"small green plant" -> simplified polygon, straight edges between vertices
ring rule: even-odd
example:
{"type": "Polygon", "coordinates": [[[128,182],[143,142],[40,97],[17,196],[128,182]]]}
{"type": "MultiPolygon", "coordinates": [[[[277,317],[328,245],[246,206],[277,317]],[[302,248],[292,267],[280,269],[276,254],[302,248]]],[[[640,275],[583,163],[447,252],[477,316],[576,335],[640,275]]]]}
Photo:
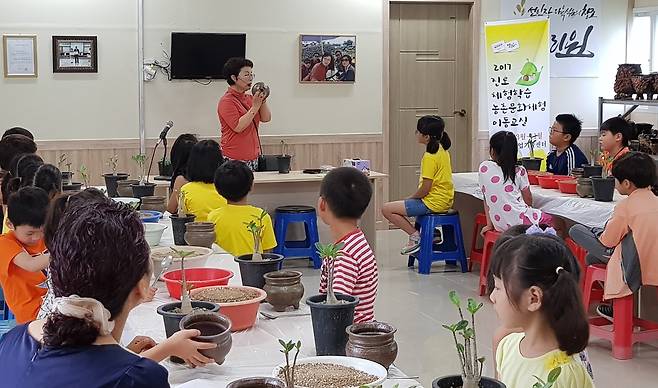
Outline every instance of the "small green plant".
{"type": "Polygon", "coordinates": [[[139,183],[140,185],[144,185],[147,181],[146,170],[146,156],[147,155],[143,154],[132,155],[132,160],[135,161],[138,166],[139,172],[140,170],[139,183]]]}
{"type": "Polygon", "coordinates": [[[279,338],[279,342],[282,347],[283,348],[279,351],[285,355],[286,365],[283,369],[284,378],[287,388],[294,388],[295,378],[294,374],[298,355],[300,351],[301,347],[301,341],[297,341],[295,344],[292,340],[286,342],[280,339],[279,338]],[[293,350],[297,349],[296,350],[292,365],[290,363],[290,356],[293,350]]]}
{"type": "Polygon", "coordinates": [[[562,367],[558,366],[556,367],[550,371],[546,382],[545,382],[540,378],[537,376],[533,376],[539,381],[533,385],[532,388],[552,388],[555,383],[560,375],[561,373],[561,368],[562,367]]]}
{"type": "Polygon", "coordinates": [[[171,250],[181,258],[181,313],[186,315],[192,313],[192,308],[191,301],[189,293],[192,287],[189,287],[186,281],[185,269],[184,264],[185,258],[195,253],[194,251],[188,251],[178,250],[172,247],[171,250]]]}
{"type": "Polygon", "coordinates": [[[528,134],[528,139],[526,143],[526,146],[530,148],[530,158],[534,158],[535,156],[534,150],[537,142],[538,136],[537,134],[528,134]]]}
{"type": "Polygon", "coordinates": [[[595,164],[596,166],[599,161],[599,156],[600,150],[596,148],[589,151],[590,161],[590,165],[594,166],[595,164]]]}
{"type": "Polygon", "coordinates": [[[461,305],[461,299],[455,290],[449,292],[449,298],[453,305],[455,305],[459,313],[460,321],[452,325],[442,325],[444,328],[452,333],[462,370],[463,388],[478,388],[481,377],[485,357],[478,358],[477,345],[477,341],[475,325],[475,314],[483,307],[482,303],[477,304],[474,299],[468,298],[466,308],[470,315],[470,323],[464,317],[461,305]],[[463,343],[459,341],[458,336],[462,337],[463,343]]]}
{"type": "Polygon", "coordinates": [[[288,147],[287,143],[283,140],[280,141],[281,145],[281,155],[284,156],[288,156],[288,147]]]}
{"type": "Polygon", "coordinates": [[[341,242],[336,244],[328,244],[324,245],[320,243],[316,243],[317,252],[324,263],[324,267],[327,273],[327,293],[326,304],[331,305],[339,304],[339,302],[335,295],[333,288],[333,281],[335,261],[344,245],[345,243],[341,242]]]}
{"type": "Polygon", "coordinates": [[[602,167],[602,178],[608,178],[609,174],[609,172],[612,168],[612,165],[614,161],[614,158],[608,155],[607,153],[601,152],[600,155],[599,159],[599,163],[602,167]]]}
{"type": "Polygon", "coordinates": [[[262,261],[262,243],[264,228],[264,220],[268,213],[264,210],[262,210],[261,214],[253,217],[254,219],[249,222],[244,222],[248,231],[252,234],[254,242],[254,252],[252,257],[252,261],[262,261]]]}
{"type": "Polygon", "coordinates": [[[89,172],[87,168],[83,163],[78,170],[85,188],[88,188],[89,186],[89,172]]]}
{"type": "Polygon", "coordinates": [[[117,173],[118,163],[119,159],[117,154],[114,155],[108,158],[108,160],[106,164],[112,169],[113,175],[116,175],[117,173]]]}

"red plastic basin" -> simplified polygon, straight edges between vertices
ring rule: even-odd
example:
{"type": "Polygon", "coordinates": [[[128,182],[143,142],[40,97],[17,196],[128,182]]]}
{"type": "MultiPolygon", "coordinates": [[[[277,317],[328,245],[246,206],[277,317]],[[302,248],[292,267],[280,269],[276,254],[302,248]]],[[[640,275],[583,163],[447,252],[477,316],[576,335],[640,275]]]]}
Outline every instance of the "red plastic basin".
{"type": "Polygon", "coordinates": [[[563,193],[568,194],[577,194],[576,188],[577,184],[577,180],[559,180],[558,183],[559,190],[563,193]]]}
{"type": "MultiPolygon", "coordinates": [[[[194,289],[205,287],[223,285],[227,285],[229,280],[234,276],[233,272],[229,270],[217,268],[190,268],[185,270],[186,282],[194,287],[194,289]]],[[[165,282],[169,293],[172,298],[179,299],[181,298],[181,287],[182,273],[180,269],[171,271],[165,273],[162,278],[165,282]]]]}
{"type": "Polygon", "coordinates": [[[539,185],[543,188],[548,189],[558,189],[558,181],[565,180],[571,180],[574,178],[570,176],[558,175],[553,175],[549,176],[538,176],[539,185]]]}
{"type": "Polygon", "coordinates": [[[532,171],[528,171],[528,179],[530,184],[533,185],[539,185],[538,178],[538,177],[543,176],[552,176],[553,174],[549,172],[541,171],[534,171],[530,170],[532,171]]]}

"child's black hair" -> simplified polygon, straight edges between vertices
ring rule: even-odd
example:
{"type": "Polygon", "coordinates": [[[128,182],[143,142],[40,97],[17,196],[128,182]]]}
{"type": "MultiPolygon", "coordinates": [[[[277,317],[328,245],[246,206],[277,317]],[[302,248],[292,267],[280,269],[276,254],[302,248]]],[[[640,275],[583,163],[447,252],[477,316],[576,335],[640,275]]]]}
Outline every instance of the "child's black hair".
{"type": "Polygon", "coordinates": [[[8,129],[3,133],[2,138],[6,137],[7,136],[17,134],[25,136],[32,140],[34,140],[34,135],[28,130],[24,128],[20,127],[13,127],[8,129]]]}
{"type": "Polygon", "coordinates": [[[322,181],[320,189],[320,195],[326,202],[331,212],[339,219],[358,219],[362,216],[370,202],[372,195],[372,187],[367,177],[358,169],[351,167],[340,167],[332,170],[326,175],[322,181]]]}
{"type": "Polygon", "coordinates": [[[217,191],[220,195],[229,201],[234,202],[238,202],[247,196],[251,189],[254,179],[253,173],[245,163],[238,161],[228,160],[216,170],[214,178],[214,184],[217,191]]]}
{"type": "Polygon", "coordinates": [[[213,140],[203,140],[193,145],[187,164],[186,179],[190,182],[194,182],[213,183],[216,170],[222,164],[223,159],[219,144],[213,140]]]}
{"type": "Polygon", "coordinates": [[[638,188],[645,188],[654,185],[656,182],[656,163],[652,157],[644,153],[638,152],[630,152],[614,162],[613,161],[612,174],[620,183],[624,180],[628,180],[638,188]]]}
{"type": "Polygon", "coordinates": [[[36,143],[28,137],[18,134],[13,134],[2,137],[0,141],[0,169],[5,170],[10,170],[12,160],[18,155],[28,153],[35,153],[37,149],[36,143]]]}
{"type": "Polygon", "coordinates": [[[1,188],[4,201],[6,201],[10,195],[18,190],[19,188],[33,185],[36,172],[44,163],[41,157],[35,154],[20,154],[15,157],[10,164],[10,170],[3,179],[1,188]]]}
{"type": "Polygon", "coordinates": [[[560,114],[556,116],[555,121],[561,125],[563,130],[563,134],[567,134],[571,135],[570,144],[573,144],[577,140],[581,133],[582,129],[582,121],[578,119],[575,115],[571,114],[560,114]]]}
{"type": "Polygon", "coordinates": [[[50,198],[53,198],[54,196],[62,191],[62,178],[60,170],[55,166],[51,164],[44,164],[39,166],[34,175],[33,182],[34,186],[44,189],[48,194],[50,198]]]}
{"type": "Polygon", "coordinates": [[[514,133],[507,131],[499,131],[490,138],[490,152],[493,159],[501,168],[503,173],[504,182],[510,181],[515,184],[516,171],[518,159],[518,142],[514,133]]]}
{"type": "Polygon", "coordinates": [[[8,220],[16,227],[26,225],[36,228],[44,227],[49,201],[49,197],[45,190],[37,187],[24,187],[9,196],[8,203],[8,220]]]}
{"type": "Polygon", "coordinates": [[[506,241],[499,245],[493,254],[490,269],[492,275],[501,280],[505,286],[508,298],[513,305],[517,306],[523,292],[534,286],[542,289],[541,312],[555,334],[561,350],[570,355],[580,352],[586,348],[589,338],[589,328],[578,279],[578,264],[565,243],[557,237],[547,234],[536,234],[530,235],[522,234],[506,241]]]}
{"type": "Polygon", "coordinates": [[[445,122],[440,116],[434,115],[428,115],[420,118],[417,123],[417,131],[422,134],[429,136],[429,142],[426,147],[426,152],[434,154],[439,151],[440,146],[447,151],[451,146],[451,141],[448,134],[445,131],[445,122]]]}
{"type": "Polygon", "coordinates": [[[627,147],[631,139],[631,135],[634,132],[633,125],[623,118],[621,117],[612,117],[601,124],[600,131],[610,131],[613,135],[620,134],[622,135],[622,146],[627,147]]]}
{"type": "Polygon", "coordinates": [[[171,149],[171,156],[172,178],[170,185],[170,190],[173,190],[176,177],[180,175],[185,176],[190,153],[193,146],[199,141],[194,134],[180,134],[175,141],[171,149]]]}

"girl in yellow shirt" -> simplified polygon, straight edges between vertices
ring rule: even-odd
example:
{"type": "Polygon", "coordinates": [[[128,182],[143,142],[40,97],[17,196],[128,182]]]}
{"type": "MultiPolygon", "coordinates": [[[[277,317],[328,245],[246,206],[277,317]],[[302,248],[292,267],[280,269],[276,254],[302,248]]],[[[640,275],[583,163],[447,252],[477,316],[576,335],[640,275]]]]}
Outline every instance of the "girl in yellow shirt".
{"type": "Polygon", "coordinates": [[[409,235],[409,240],[406,246],[401,250],[401,254],[407,255],[420,251],[420,233],[409,221],[406,217],[414,217],[432,213],[440,213],[448,210],[453,206],[454,194],[450,156],[447,151],[451,145],[451,141],[445,130],[445,122],[440,116],[423,116],[418,121],[415,133],[417,142],[426,146],[426,151],[422,157],[419,184],[416,192],[405,200],[385,203],[382,210],[384,217],[404,231],[409,235]]]}

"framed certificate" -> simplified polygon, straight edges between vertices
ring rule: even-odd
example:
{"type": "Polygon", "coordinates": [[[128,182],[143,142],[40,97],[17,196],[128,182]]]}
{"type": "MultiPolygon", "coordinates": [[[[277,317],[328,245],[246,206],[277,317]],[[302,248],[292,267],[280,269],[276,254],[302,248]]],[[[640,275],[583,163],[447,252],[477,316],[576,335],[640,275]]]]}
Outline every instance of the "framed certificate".
{"type": "Polygon", "coordinates": [[[37,55],[37,35],[3,35],[4,67],[4,78],[35,78],[38,76],[37,55]]]}

